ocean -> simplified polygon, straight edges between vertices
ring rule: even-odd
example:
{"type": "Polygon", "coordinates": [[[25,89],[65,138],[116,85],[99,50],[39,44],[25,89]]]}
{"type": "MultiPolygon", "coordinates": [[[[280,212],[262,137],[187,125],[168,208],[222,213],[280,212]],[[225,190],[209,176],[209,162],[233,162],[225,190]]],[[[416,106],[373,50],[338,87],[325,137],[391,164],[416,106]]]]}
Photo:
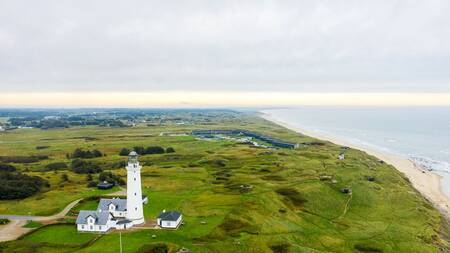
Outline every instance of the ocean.
{"type": "Polygon", "coordinates": [[[346,141],[356,146],[363,147],[382,152],[405,156],[409,158],[424,168],[433,171],[443,176],[442,186],[446,195],[450,197],[450,107],[338,107],[309,106],[305,107],[262,110],[262,112],[270,114],[275,119],[306,130],[346,141]]]}

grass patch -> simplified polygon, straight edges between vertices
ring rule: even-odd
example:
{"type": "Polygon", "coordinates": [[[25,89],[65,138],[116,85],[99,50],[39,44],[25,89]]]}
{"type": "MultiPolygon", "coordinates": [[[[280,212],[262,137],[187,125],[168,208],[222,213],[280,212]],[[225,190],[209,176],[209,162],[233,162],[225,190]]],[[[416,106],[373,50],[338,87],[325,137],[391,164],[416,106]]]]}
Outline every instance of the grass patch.
{"type": "Polygon", "coordinates": [[[39,222],[30,220],[31,221],[29,221],[22,227],[27,228],[38,228],[43,226],[43,224],[39,222]]]}
{"type": "Polygon", "coordinates": [[[307,201],[296,189],[292,188],[280,188],[276,190],[277,191],[275,192],[284,197],[288,200],[294,205],[298,207],[301,206],[303,206],[307,201]]]}
{"type": "Polygon", "coordinates": [[[55,225],[50,225],[42,227],[29,234],[25,236],[22,240],[37,243],[47,243],[65,245],[80,245],[88,242],[98,236],[94,234],[90,233],[78,233],[75,225],[69,224],[57,224],[55,225]]]}

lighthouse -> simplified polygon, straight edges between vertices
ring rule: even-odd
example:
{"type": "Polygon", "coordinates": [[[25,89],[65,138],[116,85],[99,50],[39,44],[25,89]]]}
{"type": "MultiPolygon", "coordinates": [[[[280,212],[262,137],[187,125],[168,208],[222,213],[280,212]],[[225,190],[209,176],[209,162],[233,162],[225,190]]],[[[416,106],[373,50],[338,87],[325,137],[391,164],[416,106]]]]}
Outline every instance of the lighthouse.
{"type": "Polygon", "coordinates": [[[134,150],[129,154],[128,165],[126,166],[127,174],[127,195],[126,208],[127,206],[126,214],[126,218],[131,221],[133,225],[142,224],[144,223],[143,206],[142,194],[141,183],[141,169],[142,167],[139,163],[138,159],[138,155],[134,150]]]}

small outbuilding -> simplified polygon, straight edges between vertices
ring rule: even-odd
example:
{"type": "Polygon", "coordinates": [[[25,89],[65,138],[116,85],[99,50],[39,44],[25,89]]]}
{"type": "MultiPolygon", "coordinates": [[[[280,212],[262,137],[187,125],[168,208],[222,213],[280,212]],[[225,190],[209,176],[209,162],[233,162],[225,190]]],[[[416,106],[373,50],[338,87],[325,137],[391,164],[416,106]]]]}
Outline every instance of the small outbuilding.
{"type": "Polygon", "coordinates": [[[110,189],[114,187],[114,184],[110,183],[109,183],[105,181],[106,182],[100,182],[97,186],[98,189],[105,190],[110,189]]]}
{"type": "Polygon", "coordinates": [[[169,228],[174,229],[178,228],[182,221],[182,215],[180,212],[174,211],[170,211],[166,212],[165,209],[157,218],[157,224],[162,228],[169,228]]]}

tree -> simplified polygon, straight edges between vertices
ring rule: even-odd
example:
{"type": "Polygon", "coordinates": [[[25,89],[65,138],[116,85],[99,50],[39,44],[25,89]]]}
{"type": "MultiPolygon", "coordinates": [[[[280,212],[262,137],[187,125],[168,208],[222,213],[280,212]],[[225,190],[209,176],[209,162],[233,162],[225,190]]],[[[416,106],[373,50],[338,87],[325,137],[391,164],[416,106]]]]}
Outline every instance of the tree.
{"type": "Polygon", "coordinates": [[[17,171],[16,167],[13,166],[8,164],[0,164],[0,171],[12,172],[17,171]]]}
{"type": "Polygon", "coordinates": [[[166,153],[174,153],[175,151],[175,149],[171,147],[169,147],[166,149],[166,153]]]}
{"type": "Polygon", "coordinates": [[[159,146],[150,146],[146,148],[145,153],[146,154],[161,154],[165,153],[165,152],[164,148],[163,148],[159,146]]]}
{"type": "Polygon", "coordinates": [[[76,173],[81,174],[94,173],[98,173],[102,171],[102,170],[98,164],[96,163],[91,162],[82,160],[80,159],[73,159],[71,163],[71,169],[76,173]]]}
{"type": "Polygon", "coordinates": [[[120,151],[119,155],[122,156],[128,156],[130,152],[130,150],[126,148],[122,148],[120,151]]]}
{"type": "Polygon", "coordinates": [[[15,199],[22,199],[30,196],[40,191],[44,187],[50,187],[49,182],[37,176],[29,176],[25,174],[18,172],[10,172],[0,171],[0,200],[15,199]]]}

